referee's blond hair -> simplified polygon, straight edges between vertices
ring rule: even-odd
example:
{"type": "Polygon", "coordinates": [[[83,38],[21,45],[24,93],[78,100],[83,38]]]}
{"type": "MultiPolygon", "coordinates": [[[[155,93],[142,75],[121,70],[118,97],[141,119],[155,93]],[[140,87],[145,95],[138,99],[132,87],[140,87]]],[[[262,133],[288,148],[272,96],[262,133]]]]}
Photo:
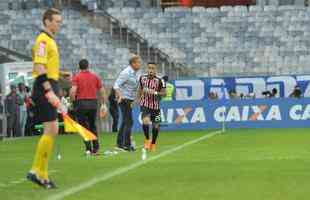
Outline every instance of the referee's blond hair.
{"type": "Polygon", "coordinates": [[[140,56],[134,54],[134,56],[133,54],[129,60],[129,64],[131,64],[135,62],[136,62],[136,61],[141,59],[140,56]]]}
{"type": "Polygon", "coordinates": [[[42,21],[44,25],[46,25],[45,20],[53,21],[51,20],[53,20],[53,16],[56,15],[61,15],[61,13],[58,9],[52,8],[47,10],[46,10],[43,15],[42,21]]]}

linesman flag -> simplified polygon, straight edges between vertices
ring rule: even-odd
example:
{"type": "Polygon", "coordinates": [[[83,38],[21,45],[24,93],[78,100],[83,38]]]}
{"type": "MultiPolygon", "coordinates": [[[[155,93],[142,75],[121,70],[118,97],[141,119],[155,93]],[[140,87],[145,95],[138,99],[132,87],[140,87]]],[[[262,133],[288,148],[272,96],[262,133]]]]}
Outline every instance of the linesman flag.
{"type": "Polygon", "coordinates": [[[71,118],[68,114],[64,113],[62,113],[64,124],[65,133],[66,132],[75,132],[79,134],[85,141],[88,141],[97,140],[97,138],[93,133],[82,126],[71,118]]]}

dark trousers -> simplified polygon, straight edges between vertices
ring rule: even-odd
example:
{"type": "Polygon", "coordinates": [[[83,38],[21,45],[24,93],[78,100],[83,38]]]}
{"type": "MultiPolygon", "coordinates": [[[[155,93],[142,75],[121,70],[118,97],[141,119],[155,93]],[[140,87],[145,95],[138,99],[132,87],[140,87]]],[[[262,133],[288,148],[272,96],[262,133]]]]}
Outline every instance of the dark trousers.
{"type": "MultiPolygon", "coordinates": [[[[76,113],[76,118],[77,116],[78,121],[81,125],[89,130],[97,136],[98,136],[96,128],[96,122],[97,110],[95,109],[78,109],[76,113]]],[[[99,149],[99,141],[97,140],[93,140],[95,141],[84,141],[86,149],[86,151],[97,152],[99,149]]]]}
{"type": "Polygon", "coordinates": [[[112,132],[117,132],[118,130],[118,124],[119,114],[118,105],[117,103],[113,103],[113,105],[111,102],[109,110],[112,118],[112,132]]]}
{"type": "Polygon", "coordinates": [[[120,129],[118,133],[117,139],[117,143],[118,147],[123,147],[130,148],[131,144],[131,130],[133,125],[132,106],[132,102],[134,101],[127,99],[125,99],[119,104],[122,116],[122,120],[120,129]]]}
{"type": "Polygon", "coordinates": [[[7,137],[20,137],[21,135],[20,120],[19,115],[15,113],[16,114],[10,114],[7,118],[7,137]]]}

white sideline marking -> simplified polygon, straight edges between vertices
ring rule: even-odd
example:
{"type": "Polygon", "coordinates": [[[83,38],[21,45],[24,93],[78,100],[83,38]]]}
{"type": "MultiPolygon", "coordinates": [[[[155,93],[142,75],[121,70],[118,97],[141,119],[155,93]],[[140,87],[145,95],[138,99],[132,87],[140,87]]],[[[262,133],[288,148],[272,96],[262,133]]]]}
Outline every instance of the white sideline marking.
{"type": "Polygon", "coordinates": [[[142,160],[131,164],[127,166],[119,168],[111,172],[104,174],[103,175],[98,177],[98,176],[91,179],[90,180],[80,184],[75,187],[73,187],[58,193],[47,198],[47,200],[58,200],[62,199],[67,196],[69,196],[86,189],[100,182],[102,182],[110,179],[114,177],[132,170],[148,163],[173,153],[186,147],[197,143],[201,141],[212,137],[218,134],[222,133],[222,131],[215,131],[203,136],[185,143],[176,147],[172,148],[161,153],[155,156],[149,158],[143,161],[142,160]]]}

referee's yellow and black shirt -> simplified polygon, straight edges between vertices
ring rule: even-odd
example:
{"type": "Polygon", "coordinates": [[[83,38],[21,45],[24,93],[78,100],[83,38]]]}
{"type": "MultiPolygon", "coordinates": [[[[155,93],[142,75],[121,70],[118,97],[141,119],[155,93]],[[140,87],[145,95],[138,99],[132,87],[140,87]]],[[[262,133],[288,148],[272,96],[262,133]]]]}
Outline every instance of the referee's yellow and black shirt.
{"type": "MultiPolygon", "coordinates": [[[[33,63],[40,64],[44,65],[46,69],[47,73],[47,77],[56,81],[59,79],[59,75],[60,61],[58,48],[56,42],[53,37],[43,30],[37,37],[34,45],[32,49],[32,55],[33,63]]],[[[35,79],[38,75],[37,72],[33,71],[33,76],[35,79]]]]}

